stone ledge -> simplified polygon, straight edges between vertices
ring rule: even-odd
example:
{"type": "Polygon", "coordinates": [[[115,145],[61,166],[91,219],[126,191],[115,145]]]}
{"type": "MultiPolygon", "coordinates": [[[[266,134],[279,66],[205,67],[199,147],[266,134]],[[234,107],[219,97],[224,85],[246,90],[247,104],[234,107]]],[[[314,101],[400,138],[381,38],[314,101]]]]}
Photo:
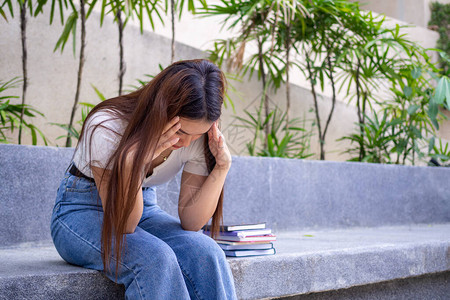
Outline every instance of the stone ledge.
{"type": "MultiPolygon", "coordinates": [[[[257,299],[334,290],[441,272],[450,270],[450,223],[444,224],[399,226],[368,228],[358,228],[334,230],[278,232],[278,241],[274,243],[278,254],[271,256],[240,258],[228,258],[235,280],[239,299],[257,299]]],[[[16,299],[63,299],[69,294],[85,298],[95,294],[95,299],[123,299],[123,287],[112,283],[98,272],[70,265],[64,262],[51,244],[29,245],[0,249],[0,299],[9,299],[12,295],[16,299]]]]}

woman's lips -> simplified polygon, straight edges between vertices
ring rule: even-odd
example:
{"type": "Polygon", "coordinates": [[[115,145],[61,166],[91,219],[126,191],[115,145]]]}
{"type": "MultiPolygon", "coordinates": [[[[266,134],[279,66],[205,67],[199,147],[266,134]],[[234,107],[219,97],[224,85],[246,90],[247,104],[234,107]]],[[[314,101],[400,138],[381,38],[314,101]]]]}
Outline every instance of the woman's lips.
{"type": "Polygon", "coordinates": [[[172,147],[176,149],[178,149],[182,147],[180,146],[179,146],[173,145],[172,147]]]}

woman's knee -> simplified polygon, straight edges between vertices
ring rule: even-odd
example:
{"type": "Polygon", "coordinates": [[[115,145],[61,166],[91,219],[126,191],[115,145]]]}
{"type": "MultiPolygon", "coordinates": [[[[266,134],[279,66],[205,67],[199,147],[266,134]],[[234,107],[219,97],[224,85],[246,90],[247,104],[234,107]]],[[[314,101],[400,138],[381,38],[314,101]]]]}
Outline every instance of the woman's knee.
{"type": "Polygon", "coordinates": [[[196,232],[192,238],[192,242],[190,242],[196,250],[194,251],[199,259],[205,259],[217,261],[225,261],[226,259],[224,252],[219,246],[216,241],[202,233],[196,232]]]}
{"type": "Polygon", "coordinates": [[[126,235],[126,240],[124,250],[124,260],[130,263],[134,263],[140,266],[144,266],[145,269],[170,268],[177,268],[177,258],[172,248],[163,241],[152,235],[137,227],[135,233],[126,235]]]}

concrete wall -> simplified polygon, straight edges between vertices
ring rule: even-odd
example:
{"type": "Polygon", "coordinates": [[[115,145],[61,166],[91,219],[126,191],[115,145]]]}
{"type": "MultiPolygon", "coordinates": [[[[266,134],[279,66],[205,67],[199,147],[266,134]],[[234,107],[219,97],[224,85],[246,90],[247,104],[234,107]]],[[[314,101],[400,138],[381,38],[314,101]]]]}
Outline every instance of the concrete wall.
{"type": "MultiPolygon", "coordinates": [[[[78,56],[73,56],[70,41],[63,53],[53,53],[54,46],[62,30],[57,18],[52,26],[48,25],[48,8],[44,14],[29,20],[27,37],[29,86],[27,94],[27,102],[46,114],[46,118],[37,117],[33,122],[48,136],[51,145],[64,145],[64,139],[56,140],[65,131],[49,123],[68,123],[75,93],[78,64],[78,56]]],[[[86,61],[80,98],[81,102],[98,103],[98,98],[91,85],[96,86],[107,98],[116,95],[118,88],[119,55],[117,27],[108,16],[100,29],[99,13],[94,11],[87,23],[87,34],[86,61]]],[[[145,79],[144,74],[155,74],[159,71],[158,64],[166,66],[170,63],[170,26],[164,27],[160,24],[156,24],[156,33],[149,31],[149,25],[141,36],[137,24],[130,21],[125,29],[124,45],[125,52],[126,72],[124,80],[126,88],[130,89],[129,84],[137,84],[136,78],[145,79]]],[[[215,38],[225,38],[234,33],[224,30],[220,32],[220,21],[216,18],[193,20],[192,16],[186,14],[181,21],[177,21],[177,45],[176,60],[203,57],[207,56],[202,52],[210,47],[209,41],[215,38]]],[[[21,54],[20,31],[18,17],[7,22],[0,20],[0,45],[2,50],[0,54],[0,80],[4,81],[21,74],[21,54]]],[[[349,143],[334,141],[344,135],[355,132],[356,110],[345,102],[338,101],[332,121],[327,135],[326,158],[332,160],[346,160],[349,156],[341,153],[349,143]]],[[[300,75],[292,73],[292,111],[291,118],[298,117],[313,120],[315,115],[308,111],[314,106],[308,85],[300,75]]],[[[255,77],[249,81],[230,82],[238,92],[230,92],[238,114],[242,116],[243,109],[247,108],[252,111],[251,107],[258,103],[261,86],[255,77]]],[[[223,113],[222,126],[233,153],[237,155],[246,155],[245,142],[250,140],[250,134],[232,125],[236,123],[233,110],[229,107],[223,113]]],[[[330,107],[330,91],[326,89],[320,97],[319,108],[323,124],[330,107]]],[[[283,107],[285,102],[285,89],[283,85],[276,96],[271,92],[271,102],[283,107]]],[[[312,128],[315,135],[311,142],[311,152],[318,155],[319,151],[316,128],[312,128]]],[[[21,89],[15,89],[14,94],[21,96],[21,89]]],[[[13,142],[17,141],[17,137],[14,133],[13,142]]],[[[29,135],[25,143],[30,143],[29,135]]],[[[312,122],[307,122],[309,129],[312,122]]],[[[170,23],[166,17],[166,25],[170,23]]],[[[76,116],[80,116],[79,110],[76,116]]]]}
{"type": "Polygon", "coordinates": [[[429,7],[431,2],[450,3],[450,0],[359,0],[361,1],[354,0],[350,1],[361,2],[361,8],[367,10],[372,10],[372,11],[384,14],[395,19],[422,27],[427,28],[431,13],[429,7]]]}

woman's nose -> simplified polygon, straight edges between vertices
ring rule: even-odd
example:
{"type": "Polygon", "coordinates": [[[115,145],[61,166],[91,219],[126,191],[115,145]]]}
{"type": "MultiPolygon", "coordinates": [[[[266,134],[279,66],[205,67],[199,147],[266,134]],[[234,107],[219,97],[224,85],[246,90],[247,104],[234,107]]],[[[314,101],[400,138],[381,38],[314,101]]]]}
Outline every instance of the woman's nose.
{"type": "Polygon", "coordinates": [[[181,141],[182,143],[182,147],[187,147],[189,146],[191,141],[191,137],[186,137],[181,141]]]}

